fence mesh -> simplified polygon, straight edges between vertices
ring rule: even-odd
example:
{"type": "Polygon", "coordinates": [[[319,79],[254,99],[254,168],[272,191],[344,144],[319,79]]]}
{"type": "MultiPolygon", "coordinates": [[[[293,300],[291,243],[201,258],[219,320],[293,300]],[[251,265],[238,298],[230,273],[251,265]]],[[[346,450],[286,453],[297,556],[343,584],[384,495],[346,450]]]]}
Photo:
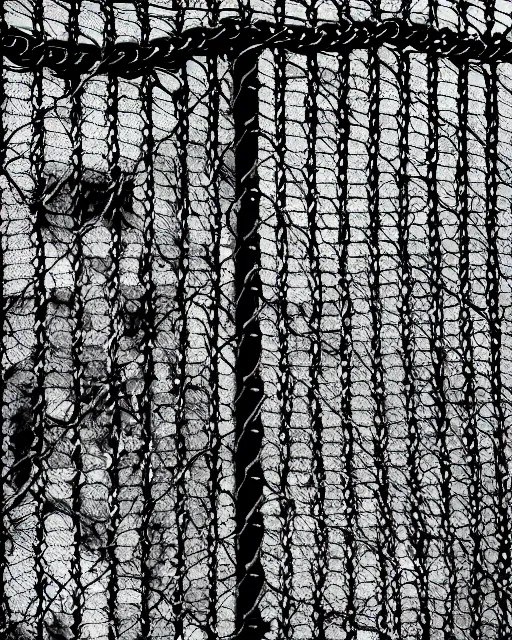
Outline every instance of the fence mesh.
{"type": "Polygon", "coordinates": [[[0,142],[0,346],[0,628],[8,640],[280,638],[284,640],[509,639],[512,635],[510,435],[512,365],[511,250],[512,23],[507,2],[265,2],[113,3],[3,0],[0,142]]]}

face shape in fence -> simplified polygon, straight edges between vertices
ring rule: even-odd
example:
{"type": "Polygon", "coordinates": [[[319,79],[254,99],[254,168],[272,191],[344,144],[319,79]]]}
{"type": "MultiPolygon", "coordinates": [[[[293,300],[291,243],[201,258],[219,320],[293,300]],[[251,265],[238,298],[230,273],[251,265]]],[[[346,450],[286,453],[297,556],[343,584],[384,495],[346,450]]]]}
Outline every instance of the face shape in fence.
{"type": "MultiPolygon", "coordinates": [[[[264,51],[258,61],[259,92],[251,97],[257,114],[259,203],[261,374],[266,390],[262,406],[263,540],[259,550],[263,580],[258,637],[371,639],[379,637],[439,637],[448,630],[463,638],[475,629],[487,638],[506,628],[503,588],[493,588],[491,575],[511,576],[504,535],[508,527],[505,430],[508,404],[509,264],[506,232],[510,198],[508,156],[510,79],[504,70],[498,86],[491,70],[381,50],[311,56],[264,51]],[[495,128],[496,103],[500,104],[500,129],[495,128]]],[[[4,121],[7,146],[2,198],[4,331],[6,598],[11,624],[28,638],[117,637],[229,637],[234,633],[237,592],[235,463],[237,459],[236,393],[237,283],[237,217],[246,211],[234,162],[248,141],[236,141],[232,64],[220,59],[194,58],[183,69],[132,81],[98,75],[79,86],[51,76],[6,71],[4,121]]]]}
{"type": "MultiPolygon", "coordinates": [[[[31,128],[29,103],[24,120],[13,108],[17,92],[23,104],[33,90],[33,77],[14,74],[7,84],[6,122],[13,139],[8,152],[11,182],[4,188],[4,220],[12,245],[6,250],[4,288],[9,318],[6,339],[6,408],[10,447],[8,467],[13,468],[5,490],[13,506],[9,513],[9,585],[6,593],[14,617],[30,635],[36,615],[37,561],[45,575],[45,634],[61,628],[65,637],[72,625],[76,592],[84,590],[84,637],[99,638],[108,630],[111,590],[125,595],[114,606],[120,634],[133,638],[140,613],[141,535],[145,532],[152,545],[147,562],[158,625],[172,625],[171,594],[156,596],[155,586],[168,591],[178,569],[184,576],[183,592],[206,601],[205,533],[208,529],[208,500],[220,511],[214,535],[224,539],[215,555],[215,572],[229,594],[233,589],[233,465],[232,461],[233,345],[233,233],[232,229],[233,177],[232,125],[229,104],[231,90],[226,64],[215,64],[215,98],[207,98],[206,67],[200,62],[189,65],[189,87],[185,95],[181,75],[162,74],[153,88],[152,131],[145,127],[140,81],[120,81],[115,88],[103,77],[83,85],[79,99],[70,97],[69,86],[49,78],[43,79],[43,99],[51,104],[44,116],[45,135],[39,150],[30,147],[31,128]],[[42,460],[33,455],[38,419],[42,420],[42,460]],[[37,518],[44,521],[41,560],[34,555],[38,542],[37,518]],[[33,485],[39,481],[45,504],[40,514],[33,485]],[[151,517],[145,524],[148,499],[143,491],[151,483],[151,517]],[[37,390],[37,370],[43,365],[44,394],[37,390]],[[207,490],[209,477],[218,477],[211,496],[207,490]],[[150,394],[150,438],[145,432],[150,394]],[[75,462],[79,445],[81,473],[77,476],[75,462]],[[76,553],[80,555],[79,573],[73,564],[76,553]],[[177,550],[181,535],[187,549],[177,550]],[[209,397],[214,384],[216,404],[209,397]],[[43,312],[43,329],[36,324],[43,312]],[[30,168],[29,154],[38,162],[30,168]],[[213,446],[215,470],[209,455],[213,446]],[[40,194],[34,184],[39,175],[40,194]]],[[[233,605],[229,596],[218,609],[219,629],[232,625],[233,605]]]]}

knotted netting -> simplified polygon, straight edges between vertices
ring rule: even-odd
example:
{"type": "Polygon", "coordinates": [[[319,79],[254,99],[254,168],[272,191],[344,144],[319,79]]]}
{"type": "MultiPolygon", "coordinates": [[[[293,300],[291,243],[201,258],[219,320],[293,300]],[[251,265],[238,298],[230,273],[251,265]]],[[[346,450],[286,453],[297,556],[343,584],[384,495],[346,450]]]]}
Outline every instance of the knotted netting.
{"type": "Polygon", "coordinates": [[[511,255],[512,16],[507,2],[233,1],[177,3],[3,0],[0,132],[0,347],[0,634],[9,640],[254,639],[354,640],[512,638],[512,578],[510,436],[512,354],[511,255]]]}

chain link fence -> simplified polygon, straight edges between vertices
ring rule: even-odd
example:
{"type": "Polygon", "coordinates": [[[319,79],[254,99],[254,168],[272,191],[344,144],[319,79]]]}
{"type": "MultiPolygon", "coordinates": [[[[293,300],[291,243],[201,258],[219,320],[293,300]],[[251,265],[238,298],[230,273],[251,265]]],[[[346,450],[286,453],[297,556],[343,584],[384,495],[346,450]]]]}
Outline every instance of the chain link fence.
{"type": "Polygon", "coordinates": [[[291,1],[155,3],[3,0],[0,135],[0,345],[0,628],[8,640],[165,640],[276,639],[289,640],[510,639],[512,635],[512,582],[510,436],[512,353],[511,279],[512,21],[508,2],[291,1]]]}

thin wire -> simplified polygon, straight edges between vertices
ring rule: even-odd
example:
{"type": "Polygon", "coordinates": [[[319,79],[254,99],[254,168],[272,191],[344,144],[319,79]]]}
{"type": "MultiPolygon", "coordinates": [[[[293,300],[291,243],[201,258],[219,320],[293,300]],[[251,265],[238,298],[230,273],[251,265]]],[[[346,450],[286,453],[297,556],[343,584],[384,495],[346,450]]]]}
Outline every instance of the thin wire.
{"type": "MultiPolygon", "coordinates": [[[[143,289],[142,296],[142,380],[143,386],[140,403],[140,415],[142,431],[141,456],[142,498],[143,502],[140,527],[141,565],[141,596],[140,629],[143,638],[152,638],[151,605],[153,574],[151,563],[151,553],[152,543],[150,535],[151,524],[154,508],[154,501],[152,493],[154,436],[153,431],[153,383],[155,375],[155,365],[154,361],[156,310],[153,270],[153,255],[155,243],[155,195],[153,163],[154,159],[153,116],[153,81],[150,73],[145,73],[141,78],[139,90],[142,124],[141,156],[144,175],[142,183],[142,205],[144,213],[142,237],[142,251],[140,265],[140,277],[143,289]]],[[[142,43],[148,43],[150,35],[150,22],[147,2],[137,6],[142,43]]]]}
{"type": "MultiPolygon", "coordinates": [[[[34,329],[35,338],[34,357],[34,377],[35,381],[32,402],[34,418],[34,469],[33,492],[35,503],[35,532],[34,551],[36,608],[35,615],[35,629],[37,637],[44,638],[45,628],[45,602],[46,574],[44,556],[46,545],[46,533],[44,515],[46,480],[45,466],[43,461],[46,439],[46,406],[45,383],[48,345],[47,324],[47,313],[48,305],[45,281],[45,248],[43,232],[43,219],[41,207],[44,185],[43,169],[44,161],[45,135],[43,103],[43,69],[40,63],[34,70],[31,87],[32,125],[32,138],[30,150],[31,171],[33,182],[33,191],[30,205],[31,227],[31,239],[34,249],[34,286],[35,306],[34,329]]],[[[44,32],[43,4],[38,0],[34,5],[34,30],[41,38],[44,32]]]]}
{"type": "MultiPolygon", "coordinates": [[[[472,639],[480,638],[482,631],[482,582],[484,571],[484,560],[482,552],[482,489],[480,447],[478,432],[476,396],[476,378],[474,348],[474,325],[470,310],[471,298],[468,245],[465,228],[468,218],[468,190],[469,186],[468,173],[469,169],[468,160],[468,87],[469,65],[464,63],[459,66],[458,77],[458,153],[456,182],[457,186],[457,198],[462,240],[459,270],[461,281],[460,295],[461,305],[459,320],[462,358],[464,410],[463,441],[466,450],[469,478],[468,490],[469,508],[469,533],[471,541],[470,595],[470,614],[471,618],[470,633],[472,639]]],[[[459,27],[466,31],[468,27],[467,7],[465,2],[461,2],[459,9],[459,27]]],[[[454,531],[450,543],[454,544],[454,531]]],[[[451,572],[455,573],[455,567],[451,566],[451,572]]]]}
{"type": "Polygon", "coordinates": [[[485,148],[486,170],[486,209],[485,224],[487,240],[486,277],[486,300],[489,322],[490,378],[491,398],[494,416],[493,450],[496,484],[495,506],[496,516],[496,535],[498,546],[496,589],[498,624],[498,639],[505,639],[512,635],[511,605],[510,591],[512,579],[512,551],[510,545],[511,536],[509,463],[507,459],[507,447],[509,432],[506,422],[502,391],[501,352],[502,337],[500,299],[500,262],[498,244],[498,171],[497,167],[498,155],[499,118],[498,95],[498,74],[496,65],[491,65],[484,70],[486,94],[486,141],[485,148]]]}
{"type": "MultiPolygon", "coordinates": [[[[389,428],[385,404],[385,381],[382,351],[382,303],[380,290],[381,286],[381,245],[380,241],[381,225],[379,195],[380,91],[380,62],[377,48],[371,47],[368,54],[369,88],[368,165],[367,191],[370,216],[368,235],[369,260],[368,275],[370,302],[371,332],[371,394],[374,405],[373,418],[374,434],[373,438],[375,467],[377,484],[376,493],[378,513],[377,550],[379,570],[377,627],[382,640],[390,638],[399,633],[400,623],[400,576],[397,563],[394,520],[391,506],[389,468],[389,428]]],[[[378,16],[378,7],[374,14],[378,16]]]]}
{"type": "MultiPolygon", "coordinates": [[[[293,384],[290,365],[290,314],[288,306],[289,284],[289,249],[288,226],[286,218],[287,195],[286,188],[286,52],[276,51],[274,55],[274,119],[276,134],[274,182],[276,191],[275,206],[276,225],[275,236],[277,255],[276,273],[277,279],[277,300],[276,318],[278,338],[278,367],[277,396],[280,408],[279,425],[279,494],[280,546],[282,550],[282,557],[279,564],[279,586],[282,596],[279,603],[278,626],[279,639],[289,640],[293,635],[292,600],[294,569],[292,546],[294,510],[289,484],[291,452],[291,422],[293,410],[293,384]]],[[[285,18],[285,1],[280,1],[275,4],[275,20],[282,28],[285,18]]]]}
{"type": "MultiPolygon", "coordinates": [[[[72,596],[72,619],[71,632],[77,640],[81,637],[81,631],[85,598],[83,581],[82,558],[82,522],[81,518],[82,504],[81,488],[83,483],[82,432],[82,406],[84,372],[83,363],[84,335],[84,304],[83,300],[84,274],[82,191],[83,162],[82,155],[82,118],[81,89],[79,80],[70,82],[71,103],[70,112],[71,156],[71,194],[69,213],[72,217],[71,224],[73,237],[70,258],[73,277],[73,285],[71,297],[71,352],[73,413],[71,429],[71,440],[73,475],[71,482],[71,504],[74,536],[71,560],[70,574],[73,585],[72,596]]],[[[70,42],[78,42],[79,29],[78,24],[80,8],[80,0],[71,2],[69,12],[69,24],[70,42]]]]}
{"type": "MultiPolygon", "coordinates": [[[[220,388],[219,369],[221,353],[220,335],[220,311],[222,307],[222,274],[221,251],[222,227],[223,223],[220,188],[220,177],[221,161],[219,155],[219,128],[220,96],[221,92],[218,61],[213,57],[208,57],[207,64],[208,106],[206,151],[207,175],[210,207],[209,214],[209,228],[210,240],[208,248],[208,256],[211,279],[211,291],[208,310],[209,395],[209,410],[207,427],[208,447],[207,463],[209,472],[208,483],[209,516],[207,536],[208,611],[206,624],[208,640],[216,639],[218,620],[218,590],[219,516],[218,494],[220,488],[221,468],[220,454],[221,440],[219,428],[221,418],[220,411],[220,388]]],[[[216,21],[218,9],[214,8],[211,18],[212,22],[216,21]]]]}
{"type": "MultiPolygon", "coordinates": [[[[459,245],[460,252],[458,269],[460,306],[459,315],[459,324],[461,343],[465,418],[463,437],[467,452],[470,481],[468,489],[473,553],[471,574],[474,581],[482,570],[480,553],[481,543],[480,469],[481,469],[476,417],[475,370],[473,344],[474,329],[471,308],[470,242],[468,231],[469,221],[469,210],[468,191],[469,187],[468,140],[468,64],[462,64],[459,70],[458,85],[458,128],[457,132],[458,148],[456,183],[459,245]]],[[[448,574],[448,589],[446,605],[447,614],[444,623],[445,634],[453,634],[453,620],[456,595],[456,571],[454,551],[455,535],[450,515],[451,505],[451,464],[447,441],[449,423],[445,413],[444,425],[439,424],[439,442],[442,485],[441,522],[445,543],[445,558],[448,574]]],[[[474,602],[477,606],[474,615],[478,615],[478,602],[474,602]]],[[[462,25],[466,24],[462,13],[462,25]]]]}
{"type": "Polygon", "coordinates": [[[312,567],[313,589],[313,637],[322,640],[325,636],[325,587],[327,575],[328,549],[328,536],[325,517],[325,471],[323,455],[323,421],[320,388],[320,377],[322,353],[321,328],[323,296],[318,238],[318,205],[316,155],[318,116],[317,98],[319,90],[319,71],[316,54],[307,57],[307,82],[308,92],[306,97],[305,120],[307,124],[306,137],[307,148],[306,169],[306,203],[308,227],[308,251],[309,275],[312,303],[311,315],[308,322],[311,336],[308,397],[312,445],[312,473],[313,493],[311,501],[311,511],[314,522],[315,555],[312,567]]]}
{"type": "Polygon", "coordinates": [[[349,104],[349,86],[351,74],[350,56],[341,54],[338,59],[339,97],[337,113],[337,197],[339,222],[338,239],[339,253],[338,272],[339,276],[340,322],[340,348],[339,352],[340,370],[340,409],[342,436],[341,462],[342,466],[341,483],[343,498],[343,517],[346,524],[344,536],[345,548],[346,604],[343,628],[347,640],[356,640],[358,607],[356,600],[357,592],[357,582],[356,565],[359,551],[356,539],[358,516],[355,470],[355,427],[352,410],[353,320],[354,311],[351,291],[352,281],[349,262],[351,235],[350,215],[348,210],[350,121],[349,104]]]}
{"type": "Polygon", "coordinates": [[[187,354],[189,341],[187,296],[186,292],[189,268],[189,247],[188,142],[188,121],[187,114],[189,99],[189,92],[187,71],[184,67],[181,72],[181,85],[177,101],[177,116],[179,125],[177,132],[177,156],[179,171],[179,181],[177,205],[178,230],[177,235],[177,244],[179,251],[177,270],[176,302],[178,322],[178,341],[176,371],[177,375],[176,428],[176,484],[175,521],[177,538],[175,555],[176,579],[173,595],[173,604],[175,631],[175,640],[182,640],[185,634],[184,617],[185,612],[186,536],[188,515],[186,503],[187,499],[185,477],[186,457],[187,453],[185,431],[187,423],[186,407],[186,398],[188,382],[187,365],[187,354]]]}
{"type": "MultiPolygon", "coordinates": [[[[436,54],[428,54],[427,59],[427,79],[428,139],[426,159],[427,167],[427,217],[430,272],[429,271],[430,306],[429,313],[430,321],[429,344],[432,362],[432,392],[434,408],[435,434],[439,442],[439,434],[445,434],[447,415],[447,401],[445,393],[445,370],[446,352],[444,324],[444,285],[442,273],[442,247],[440,233],[442,226],[439,210],[440,205],[438,189],[439,141],[439,63],[436,54]]],[[[432,623],[430,585],[430,572],[422,554],[429,548],[428,541],[422,539],[417,551],[422,596],[427,607],[422,618],[423,622],[423,634],[430,634],[432,623]]],[[[429,1],[430,22],[437,25],[437,0],[429,1]]]]}
{"type": "MultiPolygon", "coordinates": [[[[121,374],[119,362],[119,352],[122,329],[121,323],[120,274],[122,251],[122,232],[120,202],[121,194],[119,190],[122,186],[119,163],[120,159],[119,136],[119,113],[118,78],[113,74],[107,74],[107,97],[105,114],[107,126],[107,159],[110,182],[109,188],[112,190],[109,259],[106,287],[109,320],[106,369],[108,392],[106,407],[107,414],[111,417],[110,422],[109,444],[111,453],[108,469],[109,480],[107,538],[107,552],[109,568],[107,594],[108,618],[108,640],[118,640],[120,633],[120,623],[118,613],[120,567],[116,548],[120,522],[120,478],[122,423],[120,400],[121,386],[121,374]]],[[[105,27],[105,47],[111,47],[116,38],[115,18],[112,5],[106,1],[101,4],[105,27]]]]}

